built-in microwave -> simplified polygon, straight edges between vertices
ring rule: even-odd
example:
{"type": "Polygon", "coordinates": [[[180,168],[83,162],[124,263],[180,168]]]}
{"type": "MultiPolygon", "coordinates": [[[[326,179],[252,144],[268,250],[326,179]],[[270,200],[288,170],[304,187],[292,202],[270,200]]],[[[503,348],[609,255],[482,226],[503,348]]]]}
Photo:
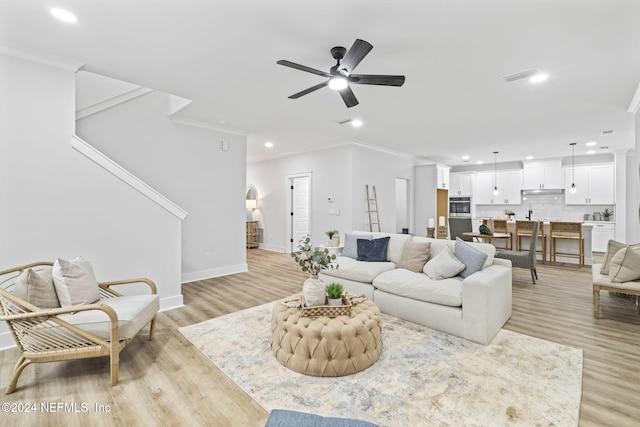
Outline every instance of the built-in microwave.
{"type": "Polygon", "coordinates": [[[449,217],[471,217],[471,197],[449,197],[449,217]]]}

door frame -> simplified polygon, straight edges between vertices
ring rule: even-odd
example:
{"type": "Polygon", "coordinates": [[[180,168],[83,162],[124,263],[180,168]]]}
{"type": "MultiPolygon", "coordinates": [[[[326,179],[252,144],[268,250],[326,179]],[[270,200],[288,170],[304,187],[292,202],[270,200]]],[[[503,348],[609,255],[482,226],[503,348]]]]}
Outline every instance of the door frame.
{"type": "Polygon", "coordinates": [[[311,232],[312,226],[312,171],[307,172],[303,172],[285,175],[285,195],[286,193],[285,202],[285,234],[284,238],[286,243],[285,246],[289,250],[286,252],[293,252],[294,248],[297,243],[293,241],[293,225],[291,213],[293,206],[292,207],[293,200],[291,187],[295,178],[309,178],[309,229],[311,232]]]}

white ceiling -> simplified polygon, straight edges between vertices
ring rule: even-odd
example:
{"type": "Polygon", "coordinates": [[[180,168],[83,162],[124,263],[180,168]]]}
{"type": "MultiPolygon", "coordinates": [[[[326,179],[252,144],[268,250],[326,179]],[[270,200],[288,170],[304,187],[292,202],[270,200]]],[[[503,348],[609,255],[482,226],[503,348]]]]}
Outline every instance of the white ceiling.
{"type": "Polygon", "coordinates": [[[454,166],[463,164],[461,155],[470,155],[470,161],[494,162],[493,151],[499,151],[498,162],[521,160],[527,155],[542,158],[571,155],[570,142],[577,142],[576,156],[587,152],[584,143],[591,140],[616,152],[634,149],[634,119],[628,109],[640,80],[640,0],[450,0],[404,1],[352,0],[348,1],[252,0],[0,0],[0,42],[83,62],[85,70],[191,99],[192,103],[179,113],[179,117],[242,131],[248,135],[248,162],[253,162],[298,151],[353,141],[376,145],[454,166]],[[375,47],[355,71],[362,74],[404,74],[407,82],[401,88],[360,85],[351,86],[361,104],[347,110],[338,93],[325,88],[293,101],[286,97],[322,81],[322,77],[277,65],[279,58],[327,71],[335,63],[328,50],[337,44],[349,48],[357,37],[368,41],[375,47]],[[506,84],[500,77],[531,68],[549,73],[548,81],[535,85],[523,80],[506,84]],[[77,15],[78,23],[66,24],[51,18],[49,7],[64,7],[77,15]],[[358,129],[336,123],[347,118],[361,118],[365,125],[358,129]],[[601,137],[600,131],[615,129],[615,136],[601,137]],[[274,141],[273,149],[263,147],[266,140],[274,141]]]}

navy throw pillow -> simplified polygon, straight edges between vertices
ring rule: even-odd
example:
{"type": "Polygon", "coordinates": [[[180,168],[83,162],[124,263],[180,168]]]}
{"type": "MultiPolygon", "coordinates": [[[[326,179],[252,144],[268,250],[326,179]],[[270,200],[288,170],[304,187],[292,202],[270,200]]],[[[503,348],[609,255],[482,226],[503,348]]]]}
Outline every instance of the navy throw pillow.
{"type": "Polygon", "coordinates": [[[381,238],[372,240],[358,239],[357,242],[357,261],[374,262],[383,262],[387,261],[386,256],[390,237],[381,238]]]}

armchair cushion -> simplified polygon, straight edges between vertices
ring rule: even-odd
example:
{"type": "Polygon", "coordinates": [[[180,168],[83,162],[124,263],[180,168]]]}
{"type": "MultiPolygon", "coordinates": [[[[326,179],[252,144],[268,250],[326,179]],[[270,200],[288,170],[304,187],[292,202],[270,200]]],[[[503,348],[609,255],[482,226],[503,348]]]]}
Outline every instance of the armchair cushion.
{"type": "Polygon", "coordinates": [[[11,292],[16,296],[40,308],[57,308],[61,306],[57,296],[52,277],[52,270],[49,268],[39,271],[29,268],[22,273],[17,279],[11,292]]]}
{"type": "Polygon", "coordinates": [[[635,250],[631,247],[625,247],[627,248],[620,249],[612,258],[610,262],[609,275],[611,282],[619,283],[637,280],[640,279],[640,250],[635,250]]]}
{"type": "Polygon", "coordinates": [[[90,263],[91,262],[80,256],[75,259],[70,261],[58,258],[54,264],[52,272],[55,288],[61,307],[69,307],[74,305],[91,304],[99,300],[100,296],[98,283],[90,263]]]}
{"type": "MultiPolygon", "coordinates": [[[[118,318],[118,340],[131,339],[148,323],[153,319],[159,309],[159,299],[157,295],[128,295],[115,298],[106,298],[99,301],[99,304],[104,304],[112,307],[117,314],[118,318]]],[[[76,326],[105,340],[110,341],[110,328],[111,324],[108,316],[104,312],[97,310],[91,310],[59,315],[58,318],[76,326]]]]}

